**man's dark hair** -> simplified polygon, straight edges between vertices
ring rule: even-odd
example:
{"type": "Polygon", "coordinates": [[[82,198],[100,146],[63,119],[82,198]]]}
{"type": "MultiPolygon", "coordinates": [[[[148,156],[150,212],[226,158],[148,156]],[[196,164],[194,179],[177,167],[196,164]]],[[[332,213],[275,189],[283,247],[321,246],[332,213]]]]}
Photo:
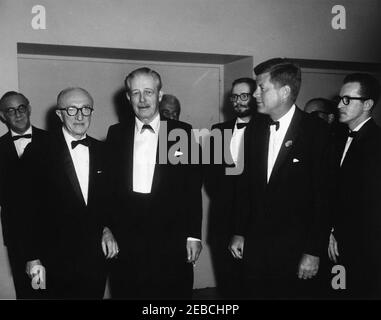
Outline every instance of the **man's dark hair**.
{"type": "Polygon", "coordinates": [[[2,108],[5,100],[10,97],[15,96],[19,96],[23,98],[26,102],[28,106],[29,104],[29,100],[21,93],[14,91],[8,91],[1,97],[0,102],[0,109],[2,108]]]}
{"type": "Polygon", "coordinates": [[[379,99],[380,95],[380,85],[378,80],[373,76],[369,74],[365,73],[355,73],[347,75],[344,79],[343,84],[351,83],[352,82],[356,82],[360,84],[360,89],[359,93],[362,97],[366,98],[371,99],[374,101],[374,105],[376,105],[379,99]]]}
{"type": "Polygon", "coordinates": [[[160,75],[155,71],[147,67],[141,67],[143,68],[139,68],[133,71],[130,74],[129,73],[125,79],[125,86],[128,93],[130,90],[130,86],[132,79],[139,75],[148,75],[152,77],[155,81],[157,86],[157,90],[160,91],[162,87],[162,83],[160,75]]]}
{"type": "Polygon", "coordinates": [[[163,105],[167,104],[171,105],[175,107],[177,112],[180,112],[181,108],[181,106],[180,102],[176,96],[169,94],[164,94],[160,103],[160,106],[165,106],[163,105]]]}
{"type": "Polygon", "coordinates": [[[234,80],[232,84],[232,89],[235,85],[239,84],[244,83],[248,85],[250,89],[250,93],[253,94],[256,89],[256,81],[254,79],[250,78],[240,78],[235,80],[234,80]]]}
{"type": "Polygon", "coordinates": [[[318,104],[320,109],[324,112],[328,114],[336,114],[337,110],[336,105],[334,102],[334,101],[324,98],[320,97],[316,98],[313,98],[309,100],[306,104],[306,106],[311,103],[313,103],[318,104]]]}
{"type": "Polygon", "coordinates": [[[268,60],[261,63],[254,68],[254,72],[257,76],[264,73],[270,73],[270,80],[273,84],[277,84],[281,86],[287,85],[291,88],[290,100],[293,104],[295,102],[299,92],[301,84],[301,71],[299,67],[289,59],[281,58],[275,58],[268,60]]]}

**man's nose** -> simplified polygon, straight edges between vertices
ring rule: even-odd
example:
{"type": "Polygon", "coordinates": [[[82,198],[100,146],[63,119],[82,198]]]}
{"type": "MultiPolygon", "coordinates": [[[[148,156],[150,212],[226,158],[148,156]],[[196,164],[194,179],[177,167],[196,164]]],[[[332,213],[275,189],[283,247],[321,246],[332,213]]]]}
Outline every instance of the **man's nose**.
{"type": "Polygon", "coordinates": [[[83,116],[84,117],[81,109],[79,109],[76,116],[76,119],[80,121],[83,120],[83,116]]]}
{"type": "Polygon", "coordinates": [[[140,92],[139,96],[139,100],[140,102],[144,102],[145,100],[144,93],[140,92]]]}

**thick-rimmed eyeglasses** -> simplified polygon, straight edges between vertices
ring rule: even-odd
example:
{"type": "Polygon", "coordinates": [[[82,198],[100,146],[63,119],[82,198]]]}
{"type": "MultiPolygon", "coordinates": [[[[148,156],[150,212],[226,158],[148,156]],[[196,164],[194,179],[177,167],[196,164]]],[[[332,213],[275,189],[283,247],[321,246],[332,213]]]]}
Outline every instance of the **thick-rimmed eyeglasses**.
{"type": "Polygon", "coordinates": [[[238,99],[239,97],[241,101],[247,101],[251,95],[250,93],[242,93],[238,95],[236,94],[232,94],[230,95],[230,99],[232,102],[236,102],[238,99]]]}
{"type": "Polygon", "coordinates": [[[353,100],[359,100],[364,101],[369,99],[370,98],[363,97],[359,97],[343,96],[339,96],[338,99],[340,101],[345,105],[349,105],[350,101],[353,100]]]}
{"type": "Polygon", "coordinates": [[[77,115],[80,110],[82,114],[84,116],[90,116],[93,111],[93,108],[90,106],[86,106],[79,108],[72,106],[70,106],[65,108],[61,108],[58,110],[66,111],[66,113],[70,116],[75,116],[77,115]]]}
{"type": "Polygon", "coordinates": [[[20,105],[16,108],[9,108],[5,110],[5,113],[9,116],[14,116],[16,113],[16,111],[20,113],[26,113],[28,109],[28,106],[22,104],[20,105]]]}

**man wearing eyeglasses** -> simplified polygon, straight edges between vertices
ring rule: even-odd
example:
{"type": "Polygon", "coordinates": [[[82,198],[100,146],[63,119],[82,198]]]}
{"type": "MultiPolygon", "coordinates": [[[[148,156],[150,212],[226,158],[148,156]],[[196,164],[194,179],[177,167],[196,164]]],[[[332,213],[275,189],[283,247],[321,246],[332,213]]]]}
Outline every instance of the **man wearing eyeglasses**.
{"type": "Polygon", "coordinates": [[[225,170],[228,167],[233,167],[239,165],[239,157],[242,157],[242,147],[243,137],[247,126],[252,117],[256,112],[256,103],[253,94],[256,88],[255,80],[251,78],[240,78],[233,81],[229,97],[231,105],[232,111],[235,117],[231,120],[216,124],[212,126],[212,131],[220,130],[223,143],[220,149],[214,151],[214,143],[211,148],[212,155],[211,157],[212,165],[205,168],[205,183],[210,199],[210,206],[208,238],[211,250],[216,281],[217,288],[221,298],[237,298],[240,292],[241,263],[233,258],[227,249],[232,235],[234,192],[237,180],[237,175],[226,175],[225,170]],[[224,163],[220,164],[214,163],[213,152],[220,152],[224,163]],[[230,159],[225,159],[225,148],[229,149],[231,163],[228,163],[230,159]]]}
{"type": "Polygon", "coordinates": [[[26,261],[36,259],[29,249],[29,238],[33,236],[28,227],[32,218],[29,206],[29,194],[32,188],[38,188],[38,181],[32,181],[30,175],[42,151],[46,149],[48,138],[46,132],[31,125],[30,119],[31,107],[28,99],[21,93],[11,91],[4,94],[0,101],[0,118],[7,126],[10,131],[0,138],[0,194],[1,216],[4,244],[7,248],[14,284],[17,299],[29,299],[41,297],[41,293],[33,290],[30,280],[25,272],[26,261]]]}
{"type": "MultiPolygon", "coordinates": [[[[87,91],[81,88],[67,88],[59,93],[57,100],[57,106],[56,113],[62,123],[62,127],[53,133],[49,149],[45,158],[46,163],[41,176],[44,182],[44,188],[35,192],[34,210],[41,211],[41,221],[36,221],[35,228],[38,228],[42,235],[35,247],[41,251],[41,261],[46,270],[46,286],[50,298],[59,299],[102,299],[104,294],[106,279],[105,258],[114,258],[118,253],[118,246],[108,226],[107,214],[109,209],[105,206],[105,187],[103,175],[103,144],[87,134],[91,121],[94,105],[93,99],[87,91]],[[43,227],[38,226],[42,221],[43,227]]],[[[29,272],[33,273],[33,266],[29,262],[28,267],[29,272]]]]}
{"type": "Polygon", "coordinates": [[[356,73],[347,75],[341,88],[338,106],[339,116],[339,121],[347,126],[346,130],[336,135],[335,143],[337,176],[336,201],[334,208],[334,233],[331,237],[328,252],[332,261],[344,266],[346,270],[346,290],[338,290],[339,298],[358,299],[381,299],[381,203],[380,199],[381,181],[381,129],[372,118],[372,112],[379,99],[380,93],[379,81],[369,74],[356,73]]]}

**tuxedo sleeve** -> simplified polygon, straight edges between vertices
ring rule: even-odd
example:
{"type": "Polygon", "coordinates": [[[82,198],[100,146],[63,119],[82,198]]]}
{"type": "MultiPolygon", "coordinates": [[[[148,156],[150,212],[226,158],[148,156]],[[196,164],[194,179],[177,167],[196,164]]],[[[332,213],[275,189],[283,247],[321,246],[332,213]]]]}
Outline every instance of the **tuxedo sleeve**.
{"type": "MultiPolygon", "coordinates": [[[[193,133],[191,125],[187,128],[188,138],[190,142],[188,148],[189,155],[191,155],[193,145],[193,150],[197,147],[199,156],[198,159],[198,163],[194,163],[190,160],[188,164],[185,167],[186,173],[185,192],[185,196],[187,200],[186,208],[187,222],[187,237],[201,239],[202,211],[202,198],[201,194],[202,178],[201,152],[201,148],[197,142],[193,133]]],[[[191,159],[191,156],[188,158],[191,159]]]]}
{"type": "Polygon", "coordinates": [[[307,240],[305,244],[305,253],[317,256],[321,256],[326,254],[330,230],[332,224],[331,217],[332,212],[330,200],[332,196],[329,191],[332,190],[333,178],[331,174],[331,141],[328,127],[324,126],[316,126],[313,131],[313,140],[311,143],[311,152],[312,166],[311,170],[312,196],[312,205],[310,213],[306,212],[307,215],[310,215],[309,224],[307,224],[307,240]]]}

